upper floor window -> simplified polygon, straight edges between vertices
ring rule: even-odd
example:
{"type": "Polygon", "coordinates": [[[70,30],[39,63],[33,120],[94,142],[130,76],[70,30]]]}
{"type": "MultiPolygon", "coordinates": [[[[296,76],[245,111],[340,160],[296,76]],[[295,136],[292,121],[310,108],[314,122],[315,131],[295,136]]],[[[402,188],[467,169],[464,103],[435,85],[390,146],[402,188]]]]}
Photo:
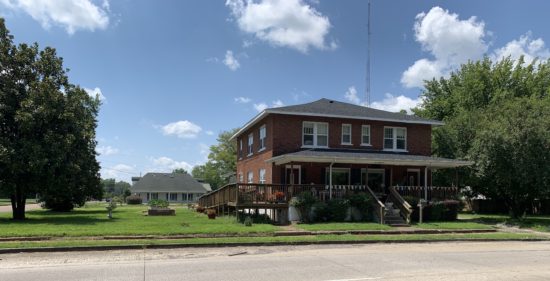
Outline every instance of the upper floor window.
{"type": "Polygon", "coordinates": [[[266,147],[266,126],[264,125],[260,127],[259,134],[259,151],[264,150],[266,147]]]}
{"type": "Polygon", "coordinates": [[[260,184],[264,184],[266,180],[265,179],[265,174],[266,170],[264,169],[260,169],[259,172],[259,182],[260,184]]]}
{"type": "Polygon", "coordinates": [[[352,145],[351,141],[352,125],[350,124],[342,124],[342,138],[341,140],[342,144],[352,145]]]}
{"type": "Polygon", "coordinates": [[[370,125],[362,125],[361,138],[361,145],[370,145],[370,125]]]}
{"type": "Polygon", "coordinates": [[[310,122],[303,122],[303,146],[311,146],[328,147],[328,123],[310,122]]]}
{"type": "Polygon", "coordinates": [[[248,155],[252,155],[253,153],[253,134],[249,134],[248,137],[248,155]]]}
{"type": "Polygon", "coordinates": [[[240,172],[239,175],[239,181],[240,183],[244,182],[244,177],[242,172],[240,172]]]}
{"type": "Polygon", "coordinates": [[[247,175],[247,182],[249,183],[253,183],[253,172],[251,171],[249,171],[247,175]]]}
{"type": "Polygon", "coordinates": [[[396,127],[385,127],[384,130],[384,149],[391,150],[406,150],[406,128],[396,127]]]}
{"type": "Polygon", "coordinates": [[[242,137],[239,141],[239,159],[242,158],[243,150],[243,142],[242,137]]]}

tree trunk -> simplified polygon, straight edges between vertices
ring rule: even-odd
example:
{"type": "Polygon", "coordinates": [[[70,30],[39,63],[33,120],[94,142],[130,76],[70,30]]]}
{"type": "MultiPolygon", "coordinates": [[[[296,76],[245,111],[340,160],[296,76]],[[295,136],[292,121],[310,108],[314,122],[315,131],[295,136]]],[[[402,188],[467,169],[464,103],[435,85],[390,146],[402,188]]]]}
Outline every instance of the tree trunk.
{"type": "Polygon", "coordinates": [[[12,212],[12,216],[14,220],[24,220],[25,218],[25,208],[26,198],[24,193],[22,191],[20,186],[16,187],[16,193],[11,196],[12,212]]]}

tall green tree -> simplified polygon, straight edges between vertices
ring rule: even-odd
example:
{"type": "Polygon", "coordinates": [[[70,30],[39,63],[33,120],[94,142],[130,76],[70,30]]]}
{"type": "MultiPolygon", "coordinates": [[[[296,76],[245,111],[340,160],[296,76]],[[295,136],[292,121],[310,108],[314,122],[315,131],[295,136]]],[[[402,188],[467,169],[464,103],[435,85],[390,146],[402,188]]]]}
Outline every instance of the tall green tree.
{"type": "MultiPolygon", "coordinates": [[[[447,125],[433,129],[433,154],[438,156],[474,160],[475,166],[460,170],[462,182],[473,187],[474,192],[495,198],[505,199],[513,217],[521,216],[525,210],[527,201],[545,196],[546,192],[541,187],[545,181],[544,171],[535,171],[531,177],[525,172],[524,167],[534,168],[529,163],[536,163],[546,156],[543,143],[533,147],[533,139],[541,140],[546,137],[543,132],[535,127],[544,128],[545,120],[549,116],[543,112],[550,96],[550,61],[540,62],[536,61],[526,64],[522,58],[516,61],[507,58],[497,62],[486,58],[480,61],[469,62],[448,77],[425,82],[425,88],[422,94],[424,101],[421,107],[414,110],[416,114],[428,118],[443,120],[447,125]],[[505,159],[514,159],[514,164],[521,163],[521,167],[513,165],[505,169],[499,169],[511,164],[505,159]],[[530,125],[525,127],[517,127],[523,123],[530,125]],[[536,183],[530,178],[536,174],[536,183]],[[515,181],[510,180],[510,175],[516,177],[515,181]],[[522,111],[533,113],[521,115],[522,111]],[[527,134],[533,138],[529,141],[527,134]]],[[[444,170],[434,174],[434,182],[448,182],[454,171],[444,170]]],[[[548,169],[546,165],[541,169],[548,169]]],[[[544,186],[547,190],[550,185],[544,186]]]]}
{"type": "Polygon", "coordinates": [[[219,144],[210,146],[210,152],[208,156],[208,161],[203,165],[195,166],[192,171],[193,178],[199,178],[203,179],[210,184],[213,189],[216,189],[228,183],[228,179],[227,176],[236,172],[237,152],[237,145],[236,140],[229,140],[239,129],[238,128],[220,133],[217,139],[218,143],[219,144]]]}
{"type": "Polygon", "coordinates": [[[96,197],[102,195],[99,183],[99,165],[96,159],[95,149],[96,145],[95,136],[96,120],[100,103],[98,98],[92,98],[81,88],[69,83],[62,59],[57,56],[55,49],[48,47],[39,51],[38,44],[13,44],[13,38],[5,26],[4,20],[0,18],[0,192],[10,196],[14,219],[25,219],[25,198],[38,194],[40,199],[47,207],[58,210],[70,210],[76,205],[82,205],[87,197],[96,197]]]}

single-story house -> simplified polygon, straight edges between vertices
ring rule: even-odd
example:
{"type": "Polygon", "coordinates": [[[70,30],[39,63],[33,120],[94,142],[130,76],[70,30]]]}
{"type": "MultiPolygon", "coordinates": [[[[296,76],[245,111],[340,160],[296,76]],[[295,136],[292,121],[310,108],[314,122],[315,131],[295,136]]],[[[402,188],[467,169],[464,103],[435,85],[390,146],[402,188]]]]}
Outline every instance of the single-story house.
{"type": "Polygon", "coordinates": [[[198,181],[188,174],[180,173],[148,173],[141,177],[133,177],[132,180],[133,183],[130,189],[132,193],[141,197],[144,203],[146,203],[151,200],[160,199],[173,203],[189,203],[196,202],[197,198],[210,191],[211,191],[210,185],[206,183],[198,181]]]}

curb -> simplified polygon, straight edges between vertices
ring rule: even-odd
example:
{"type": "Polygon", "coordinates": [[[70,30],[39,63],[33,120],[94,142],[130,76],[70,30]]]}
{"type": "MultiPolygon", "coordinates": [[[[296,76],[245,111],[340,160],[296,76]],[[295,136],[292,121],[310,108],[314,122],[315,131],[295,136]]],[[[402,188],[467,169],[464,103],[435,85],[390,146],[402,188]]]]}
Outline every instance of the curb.
{"type": "Polygon", "coordinates": [[[260,246],[291,246],[314,245],[344,245],[377,244],[398,244],[421,243],[467,242],[548,242],[548,239],[538,238],[514,239],[488,239],[483,238],[479,239],[454,239],[432,240],[421,239],[415,240],[385,240],[347,241],[312,241],[282,242],[262,242],[240,243],[221,243],[199,244],[175,244],[153,245],[129,245],[107,246],[88,246],[66,247],[19,248],[14,248],[0,249],[0,254],[24,253],[45,252],[64,252],[87,251],[131,250],[148,249],[167,249],[190,248],[212,248],[235,247],[260,246]]]}

